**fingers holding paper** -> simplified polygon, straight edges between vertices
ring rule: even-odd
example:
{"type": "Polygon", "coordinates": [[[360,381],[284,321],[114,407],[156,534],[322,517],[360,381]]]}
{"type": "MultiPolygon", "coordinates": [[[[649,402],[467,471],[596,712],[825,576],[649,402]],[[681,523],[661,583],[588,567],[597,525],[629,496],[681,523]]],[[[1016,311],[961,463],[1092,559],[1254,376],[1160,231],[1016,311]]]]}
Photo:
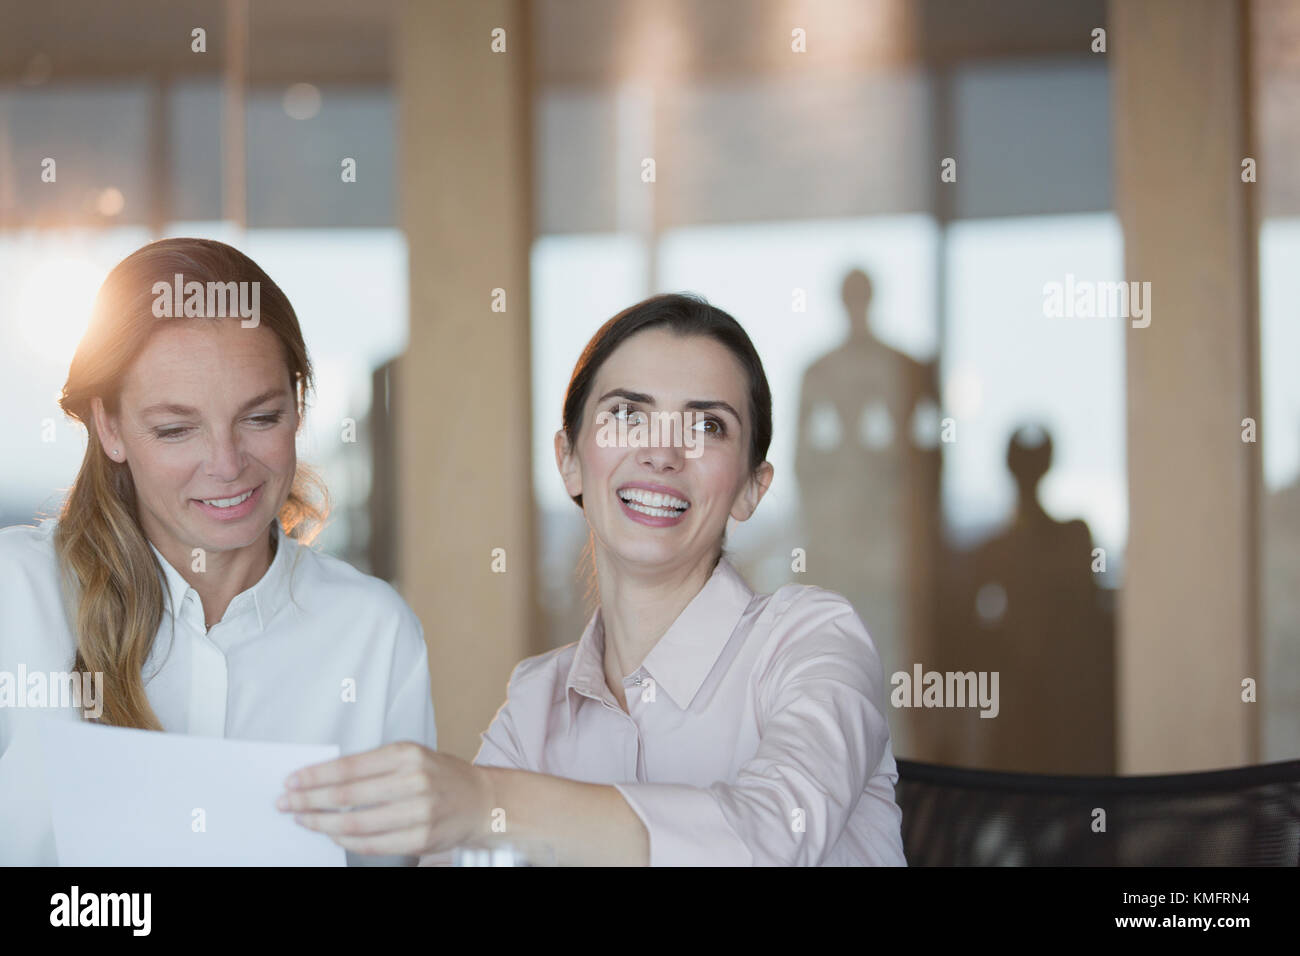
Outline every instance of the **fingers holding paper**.
{"type": "Polygon", "coordinates": [[[286,792],[276,801],[279,810],[295,813],[295,820],[303,826],[324,833],[346,850],[364,854],[419,855],[447,850],[464,843],[487,828],[491,811],[490,785],[482,769],[457,758],[439,753],[412,742],[404,741],[302,769],[286,780],[286,792]]]}

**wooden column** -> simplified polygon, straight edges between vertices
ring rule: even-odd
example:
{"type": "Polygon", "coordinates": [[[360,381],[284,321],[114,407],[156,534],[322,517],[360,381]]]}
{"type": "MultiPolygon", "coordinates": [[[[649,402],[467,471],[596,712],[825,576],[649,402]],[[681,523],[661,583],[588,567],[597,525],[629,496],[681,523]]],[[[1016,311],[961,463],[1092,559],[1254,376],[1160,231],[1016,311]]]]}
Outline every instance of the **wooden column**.
{"type": "Polygon", "coordinates": [[[396,37],[400,106],[400,204],[410,254],[410,343],[398,369],[396,414],[400,586],[426,628],[440,749],[468,759],[505,695],[508,674],[519,660],[537,650],[530,409],[529,257],[532,238],[531,77],[526,6],[522,0],[404,0],[396,37]],[[505,29],[504,53],[492,52],[492,30],[505,29]],[[493,573],[493,549],[504,549],[505,573],[493,573]],[[492,311],[494,289],[504,290],[506,312],[492,311]]]}
{"type": "Polygon", "coordinates": [[[1260,420],[1255,203],[1256,185],[1241,183],[1241,163],[1251,152],[1246,5],[1224,0],[1111,0],[1108,37],[1115,127],[1117,207],[1123,225],[1127,280],[1151,283],[1150,327],[1126,327],[1129,502],[1130,526],[1117,647],[1120,773],[1175,772],[1250,764],[1259,758],[1259,705],[1242,702],[1242,679],[1259,676],[1257,601],[1259,445],[1242,443],[1242,419],[1260,420]]]}

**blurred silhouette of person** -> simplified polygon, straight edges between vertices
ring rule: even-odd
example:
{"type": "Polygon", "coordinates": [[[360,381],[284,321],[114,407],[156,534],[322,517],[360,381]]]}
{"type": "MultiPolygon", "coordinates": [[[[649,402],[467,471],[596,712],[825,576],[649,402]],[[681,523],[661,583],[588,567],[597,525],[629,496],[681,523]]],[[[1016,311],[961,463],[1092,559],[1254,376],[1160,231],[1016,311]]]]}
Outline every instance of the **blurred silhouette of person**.
{"type": "MultiPolygon", "coordinates": [[[[868,319],[873,289],[868,275],[857,268],[846,275],[841,290],[848,325],[846,340],[806,368],[801,388],[796,466],[805,531],[808,535],[807,572],[809,581],[845,595],[855,604],[881,656],[887,688],[892,672],[910,669],[929,644],[939,523],[938,401],[934,364],[923,364],[881,342],[872,332],[868,319]]],[[[889,715],[897,753],[920,757],[909,711],[898,710],[889,715]]]]}
{"type": "Polygon", "coordinates": [[[1103,606],[1093,570],[1095,562],[1090,529],[1080,518],[1063,522],[1052,519],[1039,502],[1038,486],[1052,464],[1052,439],[1043,427],[1031,425],[1018,428],[1009,441],[1006,460],[1017,487],[1017,503],[1010,524],[966,556],[957,620],[945,628],[945,669],[999,671],[999,713],[995,719],[982,718],[972,709],[959,718],[972,751],[956,757],[960,762],[993,769],[1033,772],[1113,774],[1114,770],[1114,700],[1113,621],[1103,606]]]}
{"type": "Polygon", "coordinates": [[[1263,550],[1262,570],[1264,582],[1263,607],[1264,650],[1261,690],[1269,702],[1263,714],[1263,755],[1267,762],[1300,758],[1300,639],[1300,589],[1295,588],[1300,576],[1300,472],[1290,484],[1271,492],[1265,497],[1262,540],[1263,550]]]}

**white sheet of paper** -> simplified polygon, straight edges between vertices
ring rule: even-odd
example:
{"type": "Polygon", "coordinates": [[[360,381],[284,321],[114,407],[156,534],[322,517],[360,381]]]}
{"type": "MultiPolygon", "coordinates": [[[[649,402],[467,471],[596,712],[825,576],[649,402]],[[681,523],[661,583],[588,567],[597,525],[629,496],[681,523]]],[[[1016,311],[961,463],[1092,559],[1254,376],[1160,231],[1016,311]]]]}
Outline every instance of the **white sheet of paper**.
{"type": "Polygon", "coordinates": [[[339,757],[338,745],[301,745],[191,736],[112,727],[76,721],[39,721],[46,783],[60,865],[87,866],[346,866],[346,852],[323,834],[305,829],[273,805],[289,775],[302,767],[339,757]]]}

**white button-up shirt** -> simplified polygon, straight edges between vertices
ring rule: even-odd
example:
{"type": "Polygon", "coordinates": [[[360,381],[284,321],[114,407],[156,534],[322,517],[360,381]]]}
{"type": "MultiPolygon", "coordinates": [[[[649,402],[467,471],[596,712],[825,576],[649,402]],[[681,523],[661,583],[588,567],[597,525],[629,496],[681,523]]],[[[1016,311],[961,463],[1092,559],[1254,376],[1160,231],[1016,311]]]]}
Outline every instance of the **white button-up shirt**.
{"type": "Polygon", "coordinates": [[[901,838],[901,811],[894,798],[897,770],[889,737],[882,666],[875,647],[852,605],[840,595],[813,586],[787,585],[770,595],[756,595],[729,562],[722,558],[706,584],[623,684],[630,713],[617,706],[604,679],[604,622],[598,609],[579,642],[521,662],[510,677],[507,700],[482,738],[477,764],[517,768],[617,787],[648,830],[650,865],[906,865],[901,838]]]}
{"type": "MultiPolygon", "coordinates": [[[[147,697],[166,731],[184,734],[306,744],[338,744],[343,754],[368,750],[396,740],[411,740],[435,749],[436,734],[425,643],[420,621],[390,585],[286,537],[275,522],[276,553],[264,577],[232,600],[220,622],[207,629],[200,596],[154,547],[165,578],[163,620],[143,670],[147,697]]],[[[0,529],[0,672],[55,675],[73,669],[76,645],[62,601],[53,535],[56,521],[49,518],[38,526],[0,529]]],[[[0,706],[0,864],[54,865],[57,859],[34,724],[35,719],[80,719],[78,708],[0,706]]],[[[395,857],[347,856],[350,864],[414,862],[395,857]]]]}

